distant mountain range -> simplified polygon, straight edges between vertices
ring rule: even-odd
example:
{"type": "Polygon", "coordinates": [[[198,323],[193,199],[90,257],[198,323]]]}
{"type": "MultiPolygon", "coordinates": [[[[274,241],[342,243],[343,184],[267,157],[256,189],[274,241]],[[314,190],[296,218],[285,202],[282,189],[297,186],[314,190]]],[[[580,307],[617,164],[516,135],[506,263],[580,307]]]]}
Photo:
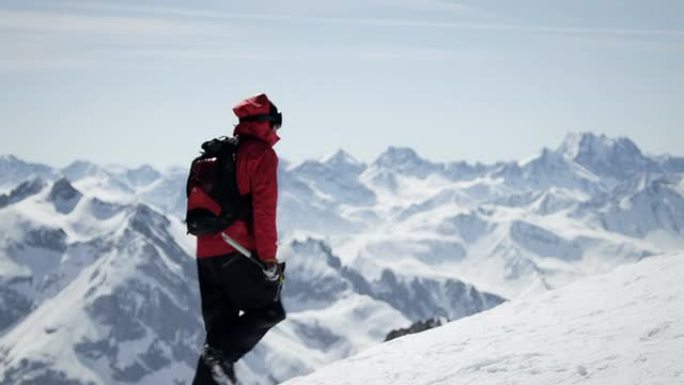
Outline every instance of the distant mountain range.
{"type": "MultiPolygon", "coordinates": [[[[288,280],[284,294],[289,316],[237,368],[245,383],[274,384],[382,342],[389,331],[431,318],[455,319],[483,311],[524,293],[554,289],[584,276],[612,270],[616,266],[684,247],[684,157],[644,155],[629,138],[615,139],[589,133],[570,134],[556,150],[545,149],[525,161],[490,164],[437,163],[421,158],[413,149],[391,147],[370,164],[359,162],[342,150],[322,160],[289,165],[280,169],[279,225],[281,236],[280,258],[288,262],[288,280]]],[[[170,169],[105,167],[80,160],[60,170],[7,155],[0,157],[0,342],[1,384],[188,384],[203,337],[194,261],[194,240],[183,232],[185,168],[170,169]]]]}

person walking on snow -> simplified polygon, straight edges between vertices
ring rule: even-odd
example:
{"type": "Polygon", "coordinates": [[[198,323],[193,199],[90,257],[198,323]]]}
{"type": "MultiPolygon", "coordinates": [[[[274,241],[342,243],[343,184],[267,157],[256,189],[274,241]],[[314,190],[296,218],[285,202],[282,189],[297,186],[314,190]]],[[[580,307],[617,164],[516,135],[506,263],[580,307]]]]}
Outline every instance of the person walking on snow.
{"type": "Polygon", "coordinates": [[[202,314],[206,332],[206,340],[192,384],[197,385],[236,384],[234,364],[254,347],[271,328],[285,319],[286,315],[280,297],[284,265],[277,260],[277,238],[276,215],[278,188],[277,174],[278,158],[273,147],[279,139],[277,132],[282,123],[282,115],[264,93],[239,102],[232,110],[240,120],[234,130],[234,135],[238,140],[234,163],[235,181],[241,197],[246,202],[248,215],[243,219],[237,219],[221,232],[211,234],[199,235],[197,239],[197,262],[202,314]]]}

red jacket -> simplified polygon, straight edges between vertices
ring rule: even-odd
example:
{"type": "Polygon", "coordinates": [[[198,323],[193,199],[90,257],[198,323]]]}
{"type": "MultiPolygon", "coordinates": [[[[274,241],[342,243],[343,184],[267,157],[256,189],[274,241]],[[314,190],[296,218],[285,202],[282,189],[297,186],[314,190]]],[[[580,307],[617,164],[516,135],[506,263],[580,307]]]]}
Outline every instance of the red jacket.
{"type": "MultiPolygon", "coordinates": [[[[236,175],[238,188],[241,194],[252,194],[252,226],[241,220],[236,221],[224,231],[228,235],[244,247],[256,253],[263,262],[277,262],[277,238],[276,215],[278,190],[277,177],[278,158],[272,146],[280,139],[271,128],[269,122],[243,122],[235,127],[234,134],[240,138],[240,145],[236,158],[236,175]]],[[[237,251],[225,242],[220,234],[200,236],[197,239],[197,257],[201,258],[221,255],[237,251]]],[[[243,101],[232,109],[238,117],[269,113],[271,103],[264,93],[243,101]]]]}

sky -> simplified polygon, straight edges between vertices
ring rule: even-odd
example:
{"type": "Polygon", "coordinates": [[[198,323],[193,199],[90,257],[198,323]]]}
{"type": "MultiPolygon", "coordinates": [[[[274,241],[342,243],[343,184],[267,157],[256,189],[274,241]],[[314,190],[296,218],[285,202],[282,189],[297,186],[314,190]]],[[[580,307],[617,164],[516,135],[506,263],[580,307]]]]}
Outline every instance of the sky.
{"type": "Polygon", "coordinates": [[[77,159],[134,166],[146,163],[159,167],[188,164],[204,139],[230,134],[236,121],[231,107],[248,96],[266,92],[283,112],[284,123],[276,149],[281,157],[293,162],[324,157],[342,148],[361,161],[371,162],[390,145],[413,147],[421,156],[436,161],[491,162],[527,158],[545,147],[557,148],[569,131],[588,131],[632,138],[646,153],[684,155],[684,1],[600,0],[549,1],[545,0],[379,0],[127,1],[1,1],[0,8],[0,152],[61,167],[77,159]]]}

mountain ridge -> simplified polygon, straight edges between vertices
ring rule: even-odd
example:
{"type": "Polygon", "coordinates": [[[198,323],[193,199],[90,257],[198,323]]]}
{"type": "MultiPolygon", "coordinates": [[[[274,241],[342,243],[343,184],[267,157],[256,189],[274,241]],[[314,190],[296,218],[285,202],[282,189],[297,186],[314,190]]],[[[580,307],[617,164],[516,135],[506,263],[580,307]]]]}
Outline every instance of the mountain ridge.
{"type": "MultiPolygon", "coordinates": [[[[585,276],[609,272],[616,267],[684,248],[684,175],[676,157],[645,155],[625,142],[584,132],[575,139],[599,142],[596,156],[580,157],[584,165],[557,150],[545,149],[524,161],[500,162],[492,165],[428,161],[409,148],[388,148],[386,162],[360,163],[343,150],[321,159],[291,165],[281,161],[279,202],[280,258],[288,263],[288,282],[283,291],[290,318],[271,332],[257,348],[236,367],[245,384],[267,384],[300,375],[380,343],[389,331],[406,327],[417,321],[438,317],[455,319],[482,311],[507,300],[561,288],[585,276]],[[268,362],[277,362],[265,380],[262,373],[268,362]],[[625,175],[613,172],[623,160],[625,175]]],[[[36,169],[15,157],[1,157],[19,168],[0,176],[0,247],[0,362],[11,360],[12,379],[0,378],[0,384],[20,378],[64,381],[67,372],[75,382],[80,371],[57,359],[37,362],[33,369],[22,367],[20,357],[6,350],[33,335],[53,341],[70,339],[51,323],[63,324],[67,318],[30,316],[84,274],[78,296],[98,304],[79,312],[97,332],[68,346],[89,372],[104,372],[100,379],[84,374],[98,384],[124,384],[126,379],[146,384],[175,382],[191,376],[201,336],[193,257],[194,245],[183,229],[186,170],[178,167],[160,171],[146,165],[134,168],[99,166],[83,160],[61,169],[37,164],[36,169]],[[177,318],[185,336],[186,355],[175,356],[167,328],[151,317],[156,314],[170,322],[177,318]],[[98,269],[97,279],[118,274],[124,283],[111,293],[88,289],[88,278],[98,269]],[[125,313],[131,320],[109,325],[102,314],[125,313]],[[163,298],[178,299],[175,310],[164,313],[163,298]],[[120,345],[136,351],[127,362],[121,359],[120,345]],[[148,299],[156,301],[149,313],[137,303],[148,299]],[[18,336],[17,326],[29,331],[18,336]]]]}
{"type": "MultiPolygon", "coordinates": [[[[597,157],[607,157],[606,151],[617,151],[612,147],[628,148],[627,152],[638,154],[638,162],[648,158],[656,164],[665,164],[670,162],[677,172],[684,172],[684,155],[665,154],[657,155],[645,155],[634,142],[626,137],[612,139],[603,134],[597,134],[590,132],[570,132],[556,150],[543,149],[542,152],[547,151],[556,153],[569,159],[573,159],[585,153],[597,157]],[[590,143],[578,150],[570,150],[575,142],[590,143]],[[573,155],[572,151],[581,151],[580,153],[573,155]]],[[[308,159],[290,166],[295,168],[305,162],[325,164],[333,164],[338,163],[369,167],[375,165],[394,167],[399,163],[412,162],[422,163],[441,170],[457,167],[475,169],[487,169],[517,162],[513,161],[497,161],[492,163],[474,162],[455,159],[444,162],[436,162],[422,157],[413,148],[390,145],[370,163],[362,162],[345,150],[341,148],[319,160],[313,159],[308,159]]],[[[111,174],[132,173],[145,171],[157,174],[162,174],[177,169],[185,170],[185,166],[175,165],[161,169],[145,163],[128,167],[117,165],[103,165],[86,160],[75,160],[65,167],[54,167],[42,162],[25,161],[13,154],[0,155],[0,170],[11,165],[15,168],[20,164],[22,169],[26,168],[40,170],[47,173],[58,172],[65,175],[73,173],[73,182],[80,178],[74,177],[84,170],[88,172],[106,170],[111,174]]]]}

